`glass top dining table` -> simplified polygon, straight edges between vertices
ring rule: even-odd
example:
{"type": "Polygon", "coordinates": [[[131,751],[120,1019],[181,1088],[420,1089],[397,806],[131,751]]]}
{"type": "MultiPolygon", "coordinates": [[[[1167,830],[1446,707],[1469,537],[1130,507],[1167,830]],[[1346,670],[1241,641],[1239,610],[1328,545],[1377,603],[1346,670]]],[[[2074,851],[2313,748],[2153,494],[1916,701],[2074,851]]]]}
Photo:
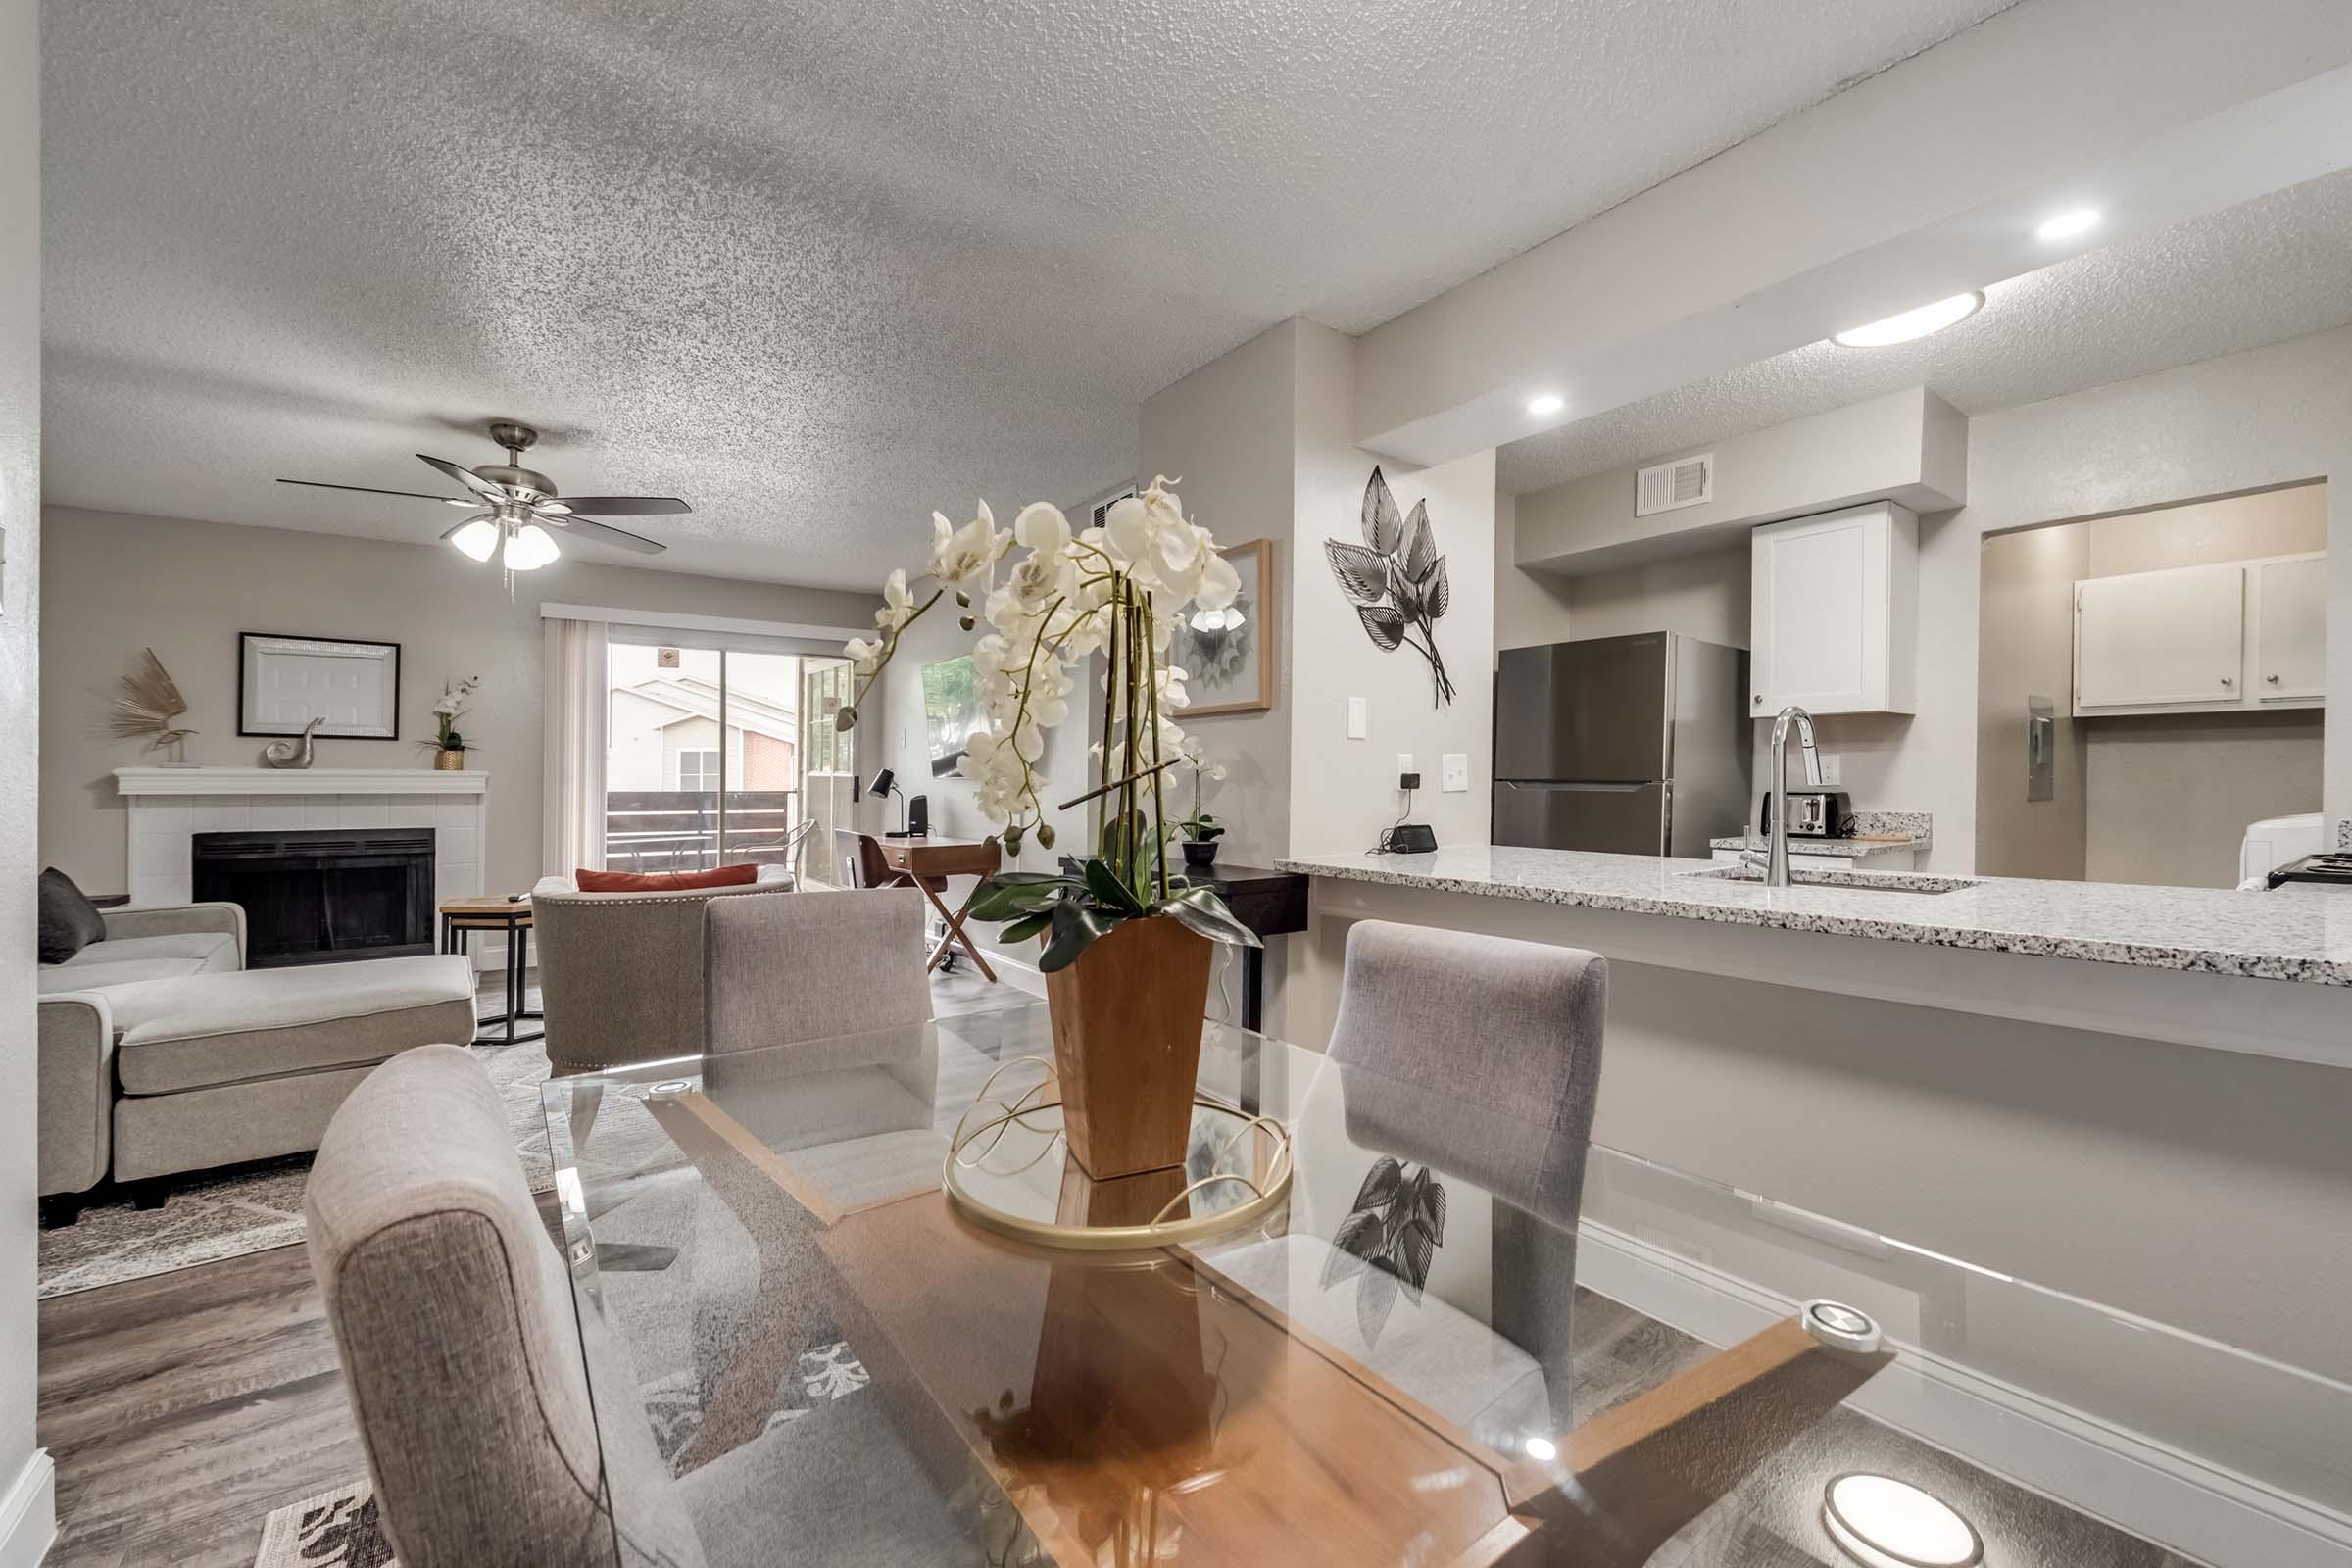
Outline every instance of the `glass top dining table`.
{"type": "Polygon", "coordinates": [[[1186,1165],[1138,1183],[1093,1183],[1069,1156],[1050,1083],[1051,1026],[1043,1004],[943,1018],[929,1025],[550,1080],[542,1091],[568,1268],[621,1560],[673,1563],[1487,1565],[1972,1563],[2115,1568],[2352,1561],[2352,1387],[1597,1144],[1569,1147],[1528,1106],[1435,1145],[1414,1088],[1236,1027],[1206,1024],[1186,1165]],[[1163,1208],[1197,1234],[1159,1245],[1087,1250],[1049,1245],[1055,1226],[1142,1224],[1163,1208]]]}

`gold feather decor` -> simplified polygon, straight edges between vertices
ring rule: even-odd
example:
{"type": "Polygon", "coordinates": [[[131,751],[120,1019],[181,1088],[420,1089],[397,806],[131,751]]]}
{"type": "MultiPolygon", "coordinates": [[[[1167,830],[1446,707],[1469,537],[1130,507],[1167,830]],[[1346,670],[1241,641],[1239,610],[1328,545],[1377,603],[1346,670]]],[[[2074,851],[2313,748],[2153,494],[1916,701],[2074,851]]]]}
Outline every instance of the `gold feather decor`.
{"type": "Polygon", "coordinates": [[[147,750],[172,747],[173,762],[179,761],[181,743],[196,730],[173,726],[172,721],[187,710],[187,705],[173,681],[151,648],[144,649],[133,672],[120,678],[121,694],[114,701],[109,718],[112,734],[122,738],[147,737],[147,750]]]}

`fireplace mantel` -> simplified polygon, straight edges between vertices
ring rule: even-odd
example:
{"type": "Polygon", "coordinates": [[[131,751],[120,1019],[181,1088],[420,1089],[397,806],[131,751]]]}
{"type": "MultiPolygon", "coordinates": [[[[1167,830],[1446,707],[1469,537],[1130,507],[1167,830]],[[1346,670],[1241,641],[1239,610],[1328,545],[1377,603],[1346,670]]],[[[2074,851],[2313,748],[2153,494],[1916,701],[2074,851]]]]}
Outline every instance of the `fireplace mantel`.
{"type": "Polygon", "coordinates": [[[178,797],[286,795],[480,795],[487,792],[487,773],[480,770],[446,771],[429,768],[335,768],[282,769],[259,767],[212,766],[177,768],[149,766],[117,768],[113,773],[122,796],[158,795],[178,797]]]}

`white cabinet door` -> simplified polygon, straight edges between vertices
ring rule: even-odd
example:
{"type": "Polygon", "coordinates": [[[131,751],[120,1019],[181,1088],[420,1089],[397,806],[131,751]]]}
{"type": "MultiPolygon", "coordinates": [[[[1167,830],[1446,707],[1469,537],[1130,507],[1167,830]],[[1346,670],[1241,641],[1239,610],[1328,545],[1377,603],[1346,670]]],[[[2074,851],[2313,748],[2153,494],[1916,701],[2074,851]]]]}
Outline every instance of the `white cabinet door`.
{"type": "Polygon", "coordinates": [[[1815,713],[1911,710],[1910,653],[1916,578],[1915,521],[1907,512],[1884,504],[1760,527],[1751,534],[1751,715],[1766,718],[1791,703],[1815,713]]]}
{"type": "Polygon", "coordinates": [[[2262,562],[2251,568],[2255,622],[2253,667],[2250,671],[2252,695],[2260,703],[2313,702],[2325,696],[2327,561],[2325,556],[2262,562]]]}
{"type": "Polygon", "coordinates": [[[2245,567],[2231,563],[2078,581],[2076,591],[2076,684],[2074,711],[2078,714],[2241,704],[2244,652],[2245,567]]]}

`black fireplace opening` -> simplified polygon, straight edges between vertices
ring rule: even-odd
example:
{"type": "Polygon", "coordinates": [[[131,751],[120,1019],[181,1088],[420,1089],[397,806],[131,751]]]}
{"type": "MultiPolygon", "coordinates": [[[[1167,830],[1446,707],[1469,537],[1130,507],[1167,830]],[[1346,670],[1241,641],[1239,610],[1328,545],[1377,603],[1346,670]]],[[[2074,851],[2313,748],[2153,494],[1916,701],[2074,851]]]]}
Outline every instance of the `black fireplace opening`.
{"type": "Polygon", "coordinates": [[[247,966],[258,968],[433,953],[434,830],[428,828],[199,833],[193,836],[193,898],[199,902],[221,901],[240,905],[247,914],[247,966]]]}

